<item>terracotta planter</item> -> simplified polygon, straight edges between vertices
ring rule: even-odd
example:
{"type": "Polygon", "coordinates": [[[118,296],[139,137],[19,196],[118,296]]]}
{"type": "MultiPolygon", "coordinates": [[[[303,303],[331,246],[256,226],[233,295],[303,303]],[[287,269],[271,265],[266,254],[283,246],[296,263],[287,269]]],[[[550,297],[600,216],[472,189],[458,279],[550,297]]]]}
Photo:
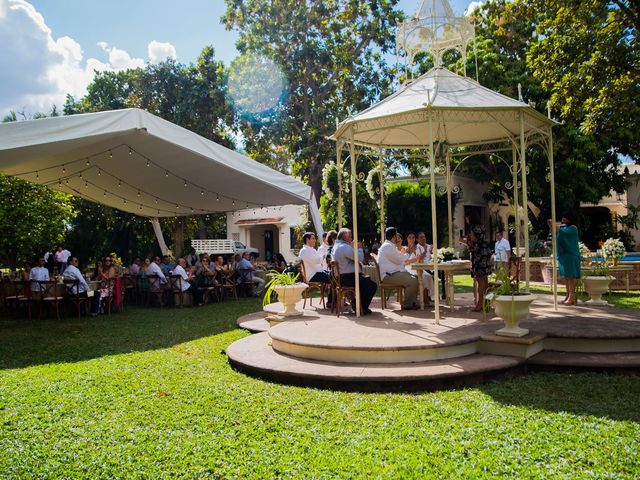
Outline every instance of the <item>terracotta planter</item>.
{"type": "Polygon", "coordinates": [[[519,322],[529,317],[530,304],[537,298],[532,294],[521,294],[519,295],[502,295],[495,297],[494,302],[495,313],[505,322],[505,327],[496,331],[496,335],[515,337],[521,337],[528,334],[529,330],[519,327],[519,322]]]}
{"type": "Polygon", "coordinates": [[[296,305],[302,298],[302,294],[308,287],[308,285],[304,283],[297,283],[293,285],[276,286],[274,289],[278,296],[278,300],[284,305],[284,311],[278,313],[279,315],[286,316],[298,316],[304,313],[295,309],[296,305]]]}
{"type": "Polygon", "coordinates": [[[586,276],[582,278],[584,289],[589,295],[590,299],[585,303],[593,305],[608,305],[607,301],[602,299],[602,295],[607,293],[609,290],[609,286],[616,277],[610,276],[586,276]]]}

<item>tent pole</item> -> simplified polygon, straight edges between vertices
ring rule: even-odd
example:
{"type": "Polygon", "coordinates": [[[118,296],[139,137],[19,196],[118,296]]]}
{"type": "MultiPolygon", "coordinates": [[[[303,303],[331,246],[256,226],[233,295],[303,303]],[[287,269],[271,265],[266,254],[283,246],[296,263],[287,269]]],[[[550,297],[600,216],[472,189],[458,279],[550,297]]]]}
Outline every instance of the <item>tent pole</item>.
{"type": "Polygon", "coordinates": [[[382,154],[382,149],[378,149],[379,163],[379,169],[380,199],[380,214],[381,236],[381,245],[385,240],[385,227],[386,229],[385,220],[385,194],[384,190],[385,186],[385,179],[384,164],[382,154]]]}
{"type": "Polygon", "coordinates": [[[557,263],[556,250],[557,246],[556,229],[555,185],[554,164],[553,143],[552,132],[552,128],[550,125],[549,130],[548,155],[550,174],[551,200],[551,220],[552,242],[552,282],[553,296],[554,310],[558,311],[557,292],[557,263]]]}
{"type": "Polygon", "coordinates": [[[350,146],[351,168],[352,211],[353,223],[352,229],[353,235],[353,242],[355,286],[356,308],[356,317],[361,317],[361,300],[359,275],[360,271],[358,244],[358,232],[357,209],[357,201],[356,184],[357,180],[356,173],[355,147],[354,140],[354,127],[351,125],[350,132],[350,146]]]}
{"type": "Polygon", "coordinates": [[[433,251],[434,263],[434,291],[435,323],[439,325],[440,319],[440,308],[439,275],[438,262],[434,259],[437,259],[438,245],[437,228],[436,205],[435,163],[435,159],[433,145],[432,112],[430,109],[428,112],[429,148],[430,172],[431,207],[432,221],[433,251]]]}
{"type": "Polygon", "coordinates": [[[338,225],[338,229],[342,228],[343,195],[342,194],[342,176],[341,153],[343,143],[339,140],[336,144],[336,160],[338,180],[338,203],[337,207],[338,225]]]}
{"type": "Polygon", "coordinates": [[[512,183],[513,181],[514,196],[513,200],[514,204],[515,241],[516,253],[517,256],[520,256],[520,230],[519,207],[518,182],[518,163],[516,147],[515,145],[512,145],[512,149],[513,173],[512,171],[513,178],[512,183]]]}
{"type": "Polygon", "coordinates": [[[168,248],[165,242],[162,231],[160,223],[158,218],[153,217],[148,219],[152,226],[158,242],[162,255],[166,255],[168,251],[168,248]]]}
{"type": "Polygon", "coordinates": [[[450,167],[450,160],[449,151],[447,148],[446,159],[446,167],[447,197],[448,219],[448,236],[449,240],[448,245],[449,247],[453,247],[453,224],[452,201],[451,193],[452,183],[452,179],[450,167]]]}
{"type": "Polygon", "coordinates": [[[524,112],[520,111],[520,142],[522,169],[521,173],[522,181],[523,199],[522,197],[524,211],[525,215],[524,236],[525,260],[525,291],[529,293],[530,283],[530,267],[529,246],[528,205],[526,156],[526,147],[524,133],[524,112]]]}

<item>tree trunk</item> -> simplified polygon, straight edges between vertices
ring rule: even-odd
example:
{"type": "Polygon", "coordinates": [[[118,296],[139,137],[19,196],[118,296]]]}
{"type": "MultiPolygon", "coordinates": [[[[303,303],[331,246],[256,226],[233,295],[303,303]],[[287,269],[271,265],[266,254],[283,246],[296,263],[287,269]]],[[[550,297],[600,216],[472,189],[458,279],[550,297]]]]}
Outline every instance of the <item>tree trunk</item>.
{"type": "Polygon", "coordinates": [[[309,178],[309,184],[314,194],[317,206],[319,207],[321,194],[322,194],[322,168],[318,164],[314,162],[314,165],[310,171],[309,178]]]}
{"type": "Polygon", "coordinates": [[[174,258],[178,258],[182,256],[183,252],[184,240],[184,217],[176,217],[174,225],[174,258]]]}

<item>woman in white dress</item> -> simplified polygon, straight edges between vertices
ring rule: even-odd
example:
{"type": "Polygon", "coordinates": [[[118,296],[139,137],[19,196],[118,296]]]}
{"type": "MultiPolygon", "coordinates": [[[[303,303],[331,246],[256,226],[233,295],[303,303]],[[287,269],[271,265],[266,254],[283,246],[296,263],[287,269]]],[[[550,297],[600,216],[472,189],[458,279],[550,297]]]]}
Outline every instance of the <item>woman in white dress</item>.
{"type": "MultiPolygon", "coordinates": [[[[425,254],[424,248],[416,242],[416,237],[414,233],[409,233],[407,236],[407,244],[406,251],[409,256],[409,260],[425,254]]],[[[422,276],[423,287],[425,291],[425,304],[430,303],[431,299],[434,295],[434,283],[432,275],[425,271],[423,271],[422,276]]],[[[417,275],[417,271],[413,270],[411,263],[404,268],[411,274],[415,276],[417,275]]],[[[430,261],[430,255],[426,255],[424,262],[430,261]]]]}

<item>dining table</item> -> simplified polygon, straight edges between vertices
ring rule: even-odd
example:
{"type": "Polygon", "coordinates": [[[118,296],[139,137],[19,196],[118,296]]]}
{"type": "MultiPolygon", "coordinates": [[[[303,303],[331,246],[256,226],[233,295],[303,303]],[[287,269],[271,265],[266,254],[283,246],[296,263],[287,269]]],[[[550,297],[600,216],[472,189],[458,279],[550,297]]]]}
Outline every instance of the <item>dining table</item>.
{"type": "MultiPolygon", "coordinates": [[[[443,272],[445,277],[445,292],[446,304],[450,307],[454,306],[455,298],[455,289],[454,276],[457,274],[467,274],[470,272],[471,264],[469,260],[453,260],[438,262],[438,270],[443,272]]],[[[416,272],[418,278],[419,290],[419,305],[421,310],[425,310],[424,288],[422,275],[424,271],[435,271],[435,266],[432,261],[427,263],[415,263],[411,265],[412,269],[416,272]]],[[[434,279],[435,283],[439,279],[434,279]]]]}

